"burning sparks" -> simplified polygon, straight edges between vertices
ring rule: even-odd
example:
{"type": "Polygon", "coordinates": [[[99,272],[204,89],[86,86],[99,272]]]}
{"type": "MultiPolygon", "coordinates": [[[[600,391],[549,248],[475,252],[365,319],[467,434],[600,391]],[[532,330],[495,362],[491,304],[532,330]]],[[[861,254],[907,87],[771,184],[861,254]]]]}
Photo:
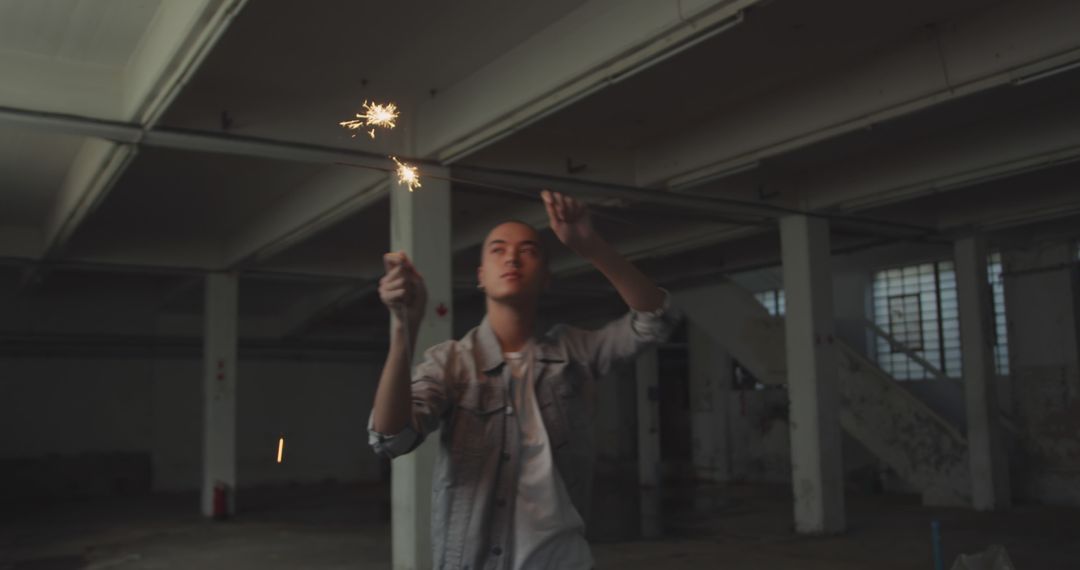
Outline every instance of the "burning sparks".
{"type": "Polygon", "coordinates": [[[362,107],[363,113],[357,113],[355,119],[340,122],[339,125],[354,131],[365,129],[370,138],[375,139],[375,128],[368,129],[368,127],[378,127],[390,129],[394,128],[399,115],[395,103],[388,103],[384,105],[372,102],[364,101],[362,107]]]}
{"type": "Polygon", "coordinates": [[[282,463],[283,457],[284,436],[279,438],[277,457],[277,463],[282,463]]]}
{"type": "Polygon", "coordinates": [[[398,177],[398,183],[407,186],[410,192],[421,186],[418,172],[416,167],[401,162],[396,157],[390,156],[397,166],[396,172],[398,177]]]}
{"type": "MultiPolygon", "coordinates": [[[[377,128],[393,129],[399,116],[395,103],[380,104],[366,101],[362,104],[363,113],[357,113],[355,119],[340,122],[339,125],[353,131],[354,138],[358,131],[363,129],[374,140],[377,128]]],[[[410,192],[422,186],[417,168],[401,161],[396,157],[390,156],[396,165],[396,172],[399,184],[406,186],[410,192]]],[[[280,448],[283,444],[283,440],[279,444],[279,463],[280,461],[280,448]]]]}

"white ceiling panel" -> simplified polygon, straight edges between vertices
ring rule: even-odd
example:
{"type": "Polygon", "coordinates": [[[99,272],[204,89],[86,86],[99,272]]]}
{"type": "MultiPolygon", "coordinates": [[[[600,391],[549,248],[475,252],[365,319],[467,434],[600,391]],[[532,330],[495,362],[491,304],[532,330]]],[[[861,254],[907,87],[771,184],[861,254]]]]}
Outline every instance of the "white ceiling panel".
{"type": "Polygon", "coordinates": [[[122,69],[136,49],[146,28],[156,12],[161,0],[0,0],[0,50],[36,55],[82,64],[122,69]]]}

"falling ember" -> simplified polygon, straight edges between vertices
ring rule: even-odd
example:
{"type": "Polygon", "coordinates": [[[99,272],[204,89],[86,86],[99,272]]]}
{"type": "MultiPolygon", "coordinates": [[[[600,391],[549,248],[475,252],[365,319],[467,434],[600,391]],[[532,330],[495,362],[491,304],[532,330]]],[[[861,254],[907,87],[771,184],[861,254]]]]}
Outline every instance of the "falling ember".
{"type": "Polygon", "coordinates": [[[283,452],[284,440],[283,436],[279,438],[277,457],[277,463],[282,463],[283,457],[283,452]]]}
{"type": "Polygon", "coordinates": [[[421,186],[418,172],[416,167],[401,162],[396,157],[390,156],[397,166],[397,174],[399,183],[407,186],[410,192],[421,186]]]}
{"type": "Polygon", "coordinates": [[[357,113],[355,119],[340,122],[339,125],[354,131],[364,129],[371,138],[375,139],[375,128],[368,127],[379,127],[393,129],[396,125],[396,120],[399,115],[396,105],[390,102],[384,105],[372,102],[364,101],[362,108],[364,113],[357,113]]]}

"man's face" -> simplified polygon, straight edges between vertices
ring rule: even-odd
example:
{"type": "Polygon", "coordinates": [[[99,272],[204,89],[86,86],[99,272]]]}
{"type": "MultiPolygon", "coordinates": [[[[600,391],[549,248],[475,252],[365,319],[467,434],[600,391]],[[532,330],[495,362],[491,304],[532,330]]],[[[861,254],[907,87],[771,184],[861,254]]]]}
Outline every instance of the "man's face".
{"type": "Polygon", "coordinates": [[[481,264],[478,268],[478,280],[488,297],[497,301],[513,301],[536,300],[546,284],[548,275],[539,235],[533,228],[517,222],[507,222],[493,228],[484,241],[481,264]]]}

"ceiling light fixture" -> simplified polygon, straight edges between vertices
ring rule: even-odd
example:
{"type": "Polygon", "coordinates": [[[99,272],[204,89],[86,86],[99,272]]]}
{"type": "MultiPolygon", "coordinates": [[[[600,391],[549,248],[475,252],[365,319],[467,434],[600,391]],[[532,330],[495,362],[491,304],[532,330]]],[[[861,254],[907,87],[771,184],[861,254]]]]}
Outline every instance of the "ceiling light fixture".
{"type": "Polygon", "coordinates": [[[1024,76],[1013,80],[1012,83],[1015,86],[1020,86],[1063,73],[1080,68],[1080,60],[1054,66],[1047,69],[1024,76]]]}

